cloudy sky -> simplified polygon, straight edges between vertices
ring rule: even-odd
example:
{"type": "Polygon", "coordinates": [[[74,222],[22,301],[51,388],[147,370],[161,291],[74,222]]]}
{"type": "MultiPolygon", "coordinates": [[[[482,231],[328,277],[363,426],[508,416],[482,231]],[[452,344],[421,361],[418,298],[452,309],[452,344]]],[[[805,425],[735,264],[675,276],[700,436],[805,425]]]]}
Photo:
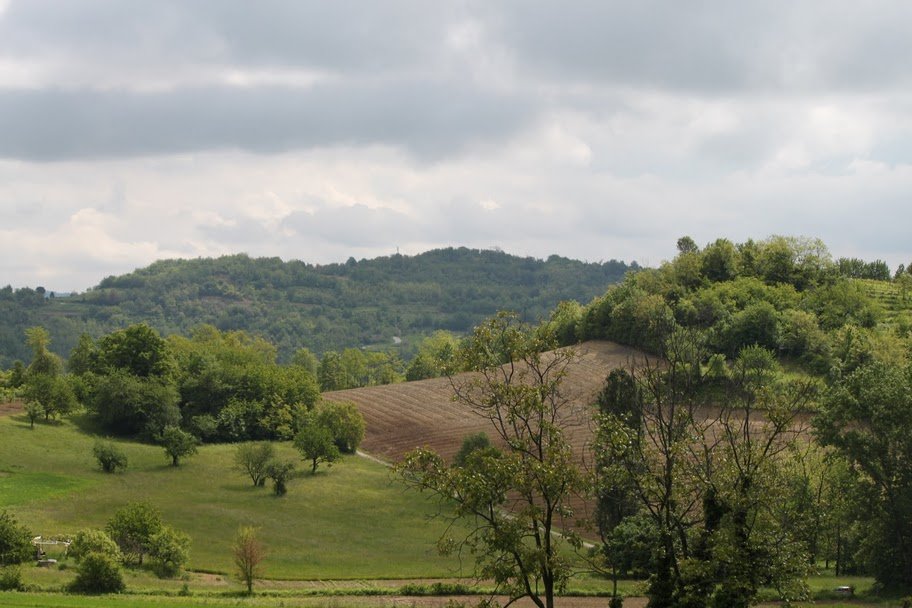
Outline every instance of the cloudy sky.
{"type": "Polygon", "coordinates": [[[0,284],[79,290],[164,257],[212,256],[241,252],[321,263],[460,244],[546,258],[551,253],[592,261],[615,258],[652,265],[673,256],[676,238],[689,233],[701,245],[722,235],[737,241],[777,234],[820,236],[835,255],[909,263],[912,253],[912,2],[774,1],[741,2],[475,1],[79,0],[0,0],[0,284]]]}

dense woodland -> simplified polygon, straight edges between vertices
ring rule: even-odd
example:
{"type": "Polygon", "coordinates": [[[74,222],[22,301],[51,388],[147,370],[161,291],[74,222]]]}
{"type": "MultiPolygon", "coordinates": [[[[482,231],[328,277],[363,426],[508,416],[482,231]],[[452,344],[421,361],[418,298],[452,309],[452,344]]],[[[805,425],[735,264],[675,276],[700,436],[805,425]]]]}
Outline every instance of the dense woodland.
{"type": "Polygon", "coordinates": [[[639,266],[613,260],[602,263],[586,263],[555,256],[542,260],[517,257],[498,251],[447,248],[412,256],[398,255],[329,265],[316,265],[273,258],[255,259],[242,254],[212,259],[164,260],[122,276],[104,278],[99,285],[81,294],[53,294],[44,288],[0,288],[0,367],[9,367],[15,359],[26,361],[30,353],[22,342],[25,328],[42,325],[53,335],[52,350],[65,358],[84,332],[95,338],[135,323],[145,322],[165,336],[174,333],[186,334],[198,325],[209,324],[226,331],[241,330],[264,338],[276,346],[280,361],[286,361],[303,346],[316,353],[375,345],[388,349],[396,336],[403,340],[396,352],[406,360],[415,353],[416,339],[441,329],[461,333],[501,309],[516,310],[532,323],[545,316],[561,299],[586,302],[639,266]]]}

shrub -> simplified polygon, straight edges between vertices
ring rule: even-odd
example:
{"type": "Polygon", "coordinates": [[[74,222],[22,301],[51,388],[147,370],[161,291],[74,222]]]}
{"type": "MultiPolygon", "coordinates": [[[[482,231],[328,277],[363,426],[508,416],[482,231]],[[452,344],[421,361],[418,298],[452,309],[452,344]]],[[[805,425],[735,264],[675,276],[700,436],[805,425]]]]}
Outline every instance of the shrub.
{"type": "Polygon", "coordinates": [[[269,478],[273,480],[273,491],[276,496],[284,496],[287,492],[287,481],[294,475],[295,464],[289,461],[283,462],[271,462],[268,467],[267,474],[269,478]]]}
{"type": "Polygon", "coordinates": [[[67,551],[67,555],[74,558],[78,562],[84,556],[92,552],[105,554],[119,562],[123,560],[123,554],[115,541],[103,530],[91,529],[85,529],[78,531],[67,551]]]}
{"type": "Polygon", "coordinates": [[[23,590],[23,586],[21,576],[21,568],[17,565],[11,565],[0,568],[0,591],[18,591],[23,590]]]}
{"type": "Polygon", "coordinates": [[[128,461],[126,454],[112,442],[108,441],[97,441],[93,448],[93,453],[102,470],[107,473],[115,473],[119,470],[123,471],[126,470],[128,461]]]}
{"type": "Polygon", "coordinates": [[[0,567],[21,563],[30,559],[34,555],[34,550],[30,540],[34,537],[27,528],[19,525],[14,516],[3,510],[0,514],[0,567]]]}
{"type": "Polygon", "coordinates": [[[485,432],[480,432],[475,434],[469,435],[464,438],[460,449],[453,459],[453,465],[461,467],[465,465],[468,456],[473,452],[477,450],[491,447],[491,441],[485,432]]]}
{"type": "Polygon", "coordinates": [[[77,574],[69,587],[70,591],[81,593],[118,593],[125,590],[125,585],[120,567],[117,561],[110,556],[100,552],[88,552],[81,560],[77,574]]]}

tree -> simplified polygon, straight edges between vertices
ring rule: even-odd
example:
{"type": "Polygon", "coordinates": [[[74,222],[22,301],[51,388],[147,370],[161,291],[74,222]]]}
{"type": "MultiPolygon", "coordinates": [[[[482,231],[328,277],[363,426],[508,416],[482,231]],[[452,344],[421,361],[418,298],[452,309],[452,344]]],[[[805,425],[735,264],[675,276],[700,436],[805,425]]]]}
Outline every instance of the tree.
{"type": "Polygon", "coordinates": [[[166,426],[179,424],[181,415],[178,405],[179,395],[173,385],[158,378],[142,378],[121,370],[116,370],[110,373],[98,377],[90,399],[90,407],[95,413],[103,427],[116,434],[143,434],[150,437],[156,437],[166,426]]]}
{"type": "Polygon", "coordinates": [[[157,509],[145,503],[139,502],[129,504],[117,510],[107,524],[106,531],[120,548],[123,554],[125,563],[142,565],[144,555],[148,554],[151,549],[151,538],[161,531],[163,525],[161,517],[157,509]]]}
{"type": "Polygon", "coordinates": [[[97,347],[97,359],[98,371],[122,370],[140,378],[157,377],[170,377],[174,372],[174,363],[166,341],[153,329],[144,323],[139,323],[111,333],[99,340],[97,347]]]}
{"type": "Polygon", "coordinates": [[[255,578],[260,575],[260,566],[266,555],[266,550],[263,544],[258,540],[255,529],[251,527],[241,527],[237,533],[232,550],[239,580],[246,585],[248,594],[253,594],[253,583],[255,578]]]}
{"type": "Polygon", "coordinates": [[[197,452],[198,439],[192,434],[181,429],[177,426],[170,425],[165,427],[157,439],[164,449],[167,457],[171,459],[172,466],[177,467],[181,458],[189,457],[197,452]]]}
{"type": "Polygon", "coordinates": [[[119,470],[126,470],[128,463],[127,455],[111,441],[105,441],[97,440],[93,448],[93,454],[102,470],[106,473],[115,473],[119,470]]]}
{"type": "Polygon", "coordinates": [[[311,463],[311,474],[315,474],[319,464],[324,463],[330,464],[340,459],[341,455],[339,449],[335,444],[333,435],[331,430],[317,421],[311,416],[309,420],[305,422],[294,440],[294,446],[301,452],[303,459],[311,463]]]}
{"type": "Polygon", "coordinates": [[[504,452],[488,449],[472,451],[463,467],[448,467],[440,456],[423,448],[410,453],[396,468],[408,485],[433,494],[443,502],[455,502],[455,517],[473,520],[472,530],[461,540],[441,539],[440,546],[443,552],[468,550],[474,556],[477,576],[494,580],[498,593],[508,594],[511,602],[527,596],[540,608],[553,608],[555,592],[564,588],[572,572],[560,551],[563,541],[579,547],[579,538],[569,530],[557,537],[562,522],[573,515],[568,499],[583,488],[583,479],[564,432],[580,421],[561,388],[567,367],[576,356],[571,348],[548,353],[556,343],[553,333],[539,332],[519,323],[515,315],[501,313],[476,329],[460,353],[461,368],[476,371],[472,376],[451,378],[456,399],[490,422],[498,442],[504,445],[504,452]]]}
{"type": "Polygon", "coordinates": [[[355,453],[365,434],[365,422],[363,417],[355,404],[351,402],[332,402],[324,401],[318,405],[315,411],[316,422],[330,430],[334,442],[341,452],[348,453],[355,453]]]}
{"type": "Polygon", "coordinates": [[[276,496],[284,496],[287,492],[287,482],[293,476],[295,469],[295,463],[288,461],[274,461],[269,464],[267,471],[267,475],[273,482],[273,491],[276,496]]]}
{"type": "Polygon", "coordinates": [[[27,528],[19,524],[13,515],[4,510],[0,512],[0,567],[22,563],[30,559],[34,553],[34,549],[31,543],[33,536],[27,528]]]}
{"type": "Polygon", "coordinates": [[[272,444],[268,442],[258,442],[256,443],[244,443],[237,446],[234,459],[235,468],[247,474],[251,479],[254,486],[263,486],[268,475],[269,467],[275,457],[275,450],[272,444]]]}
{"type": "Polygon", "coordinates": [[[908,464],[912,459],[912,437],[907,430],[912,427],[912,364],[902,368],[875,361],[860,367],[833,386],[825,396],[821,410],[814,421],[821,444],[833,447],[860,472],[857,483],[866,500],[867,512],[867,536],[865,553],[876,580],[886,588],[912,589],[912,470],[908,464]]]}
{"type": "Polygon", "coordinates": [[[93,339],[88,334],[82,333],[77,344],[70,353],[67,363],[67,368],[70,373],[77,375],[82,375],[91,371],[97,368],[97,348],[93,339]]]}
{"type": "Polygon", "coordinates": [[[174,577],[189,560],[190,554],[190,537],[184,533],[167,526],[162,526],[160,530],[150,538],[149,547],[150,556],[155,562],[155,568],[158,574],[163,577],[174,577]]]}
{"type": "Polygon", "coordinates": [[[26,416],[30,424],[30,428],[34,429],[34,422],[44,414],[44,407],[40,401],[35,400],[25,401],[24,408],[26,416]]]}
{"type": "Polygon", "coordinates": [[[803,429],[798,416],[814,396],[813,384],[781,382],[772,353],[760,347],[747,347],[724,374],[713,370],[721,359],[709,357],[702,334],[678,328],[667,339],[661,361],[645,361],[630,371],[637,390],[618,390],[623,406],[601,414],[599,421],[597,461],[612,463],[609,491],[621,481],[653,521],[659,540],[653,574],[649,583],[650,607],[702,606],[745,607],[754,601],[761,585],[775,587],[785,599],[795,599],[807,592],[802,583],[809,564],[804,546],[780,512],[786,496],[782,464],[803,429]]]}
{"type": "Polygon", "coordinates": [[[109,556],[118,562],[123,561],[123,555],[117,543],[111,538],[109,534],[102,530],[92,529],[83,529],[76,533],[67,551],[67,556],[74,558],[77,562],[90,553],[101,553],[109,556]]]}
{"type": "Polygon", "coordinates": [[[51,341],[50,336],[46,329],[38,326],[28,328],[25,332],[27,345],[33,349],[33,359],[27,369],[27,373],[33,375],[47,375],[56,376],[62,371],[62,363],[59,357],[48,350],[51,341]]]}

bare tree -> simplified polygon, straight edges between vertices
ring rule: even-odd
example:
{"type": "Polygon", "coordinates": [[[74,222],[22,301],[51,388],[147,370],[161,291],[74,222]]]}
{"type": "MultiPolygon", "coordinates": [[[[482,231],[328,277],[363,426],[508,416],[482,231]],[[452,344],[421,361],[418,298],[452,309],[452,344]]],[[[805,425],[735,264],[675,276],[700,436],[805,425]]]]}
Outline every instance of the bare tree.
{"type": "Polygon", "coordinates": [[[239,579],[246,585],[248,595],[253,593],[253,581],[260,573],[260,564],[265,558],[267,553],[265,547],[257,538],[255,528],[244,526],[239,529],[233,547],[233,555],[239,579]]]}

